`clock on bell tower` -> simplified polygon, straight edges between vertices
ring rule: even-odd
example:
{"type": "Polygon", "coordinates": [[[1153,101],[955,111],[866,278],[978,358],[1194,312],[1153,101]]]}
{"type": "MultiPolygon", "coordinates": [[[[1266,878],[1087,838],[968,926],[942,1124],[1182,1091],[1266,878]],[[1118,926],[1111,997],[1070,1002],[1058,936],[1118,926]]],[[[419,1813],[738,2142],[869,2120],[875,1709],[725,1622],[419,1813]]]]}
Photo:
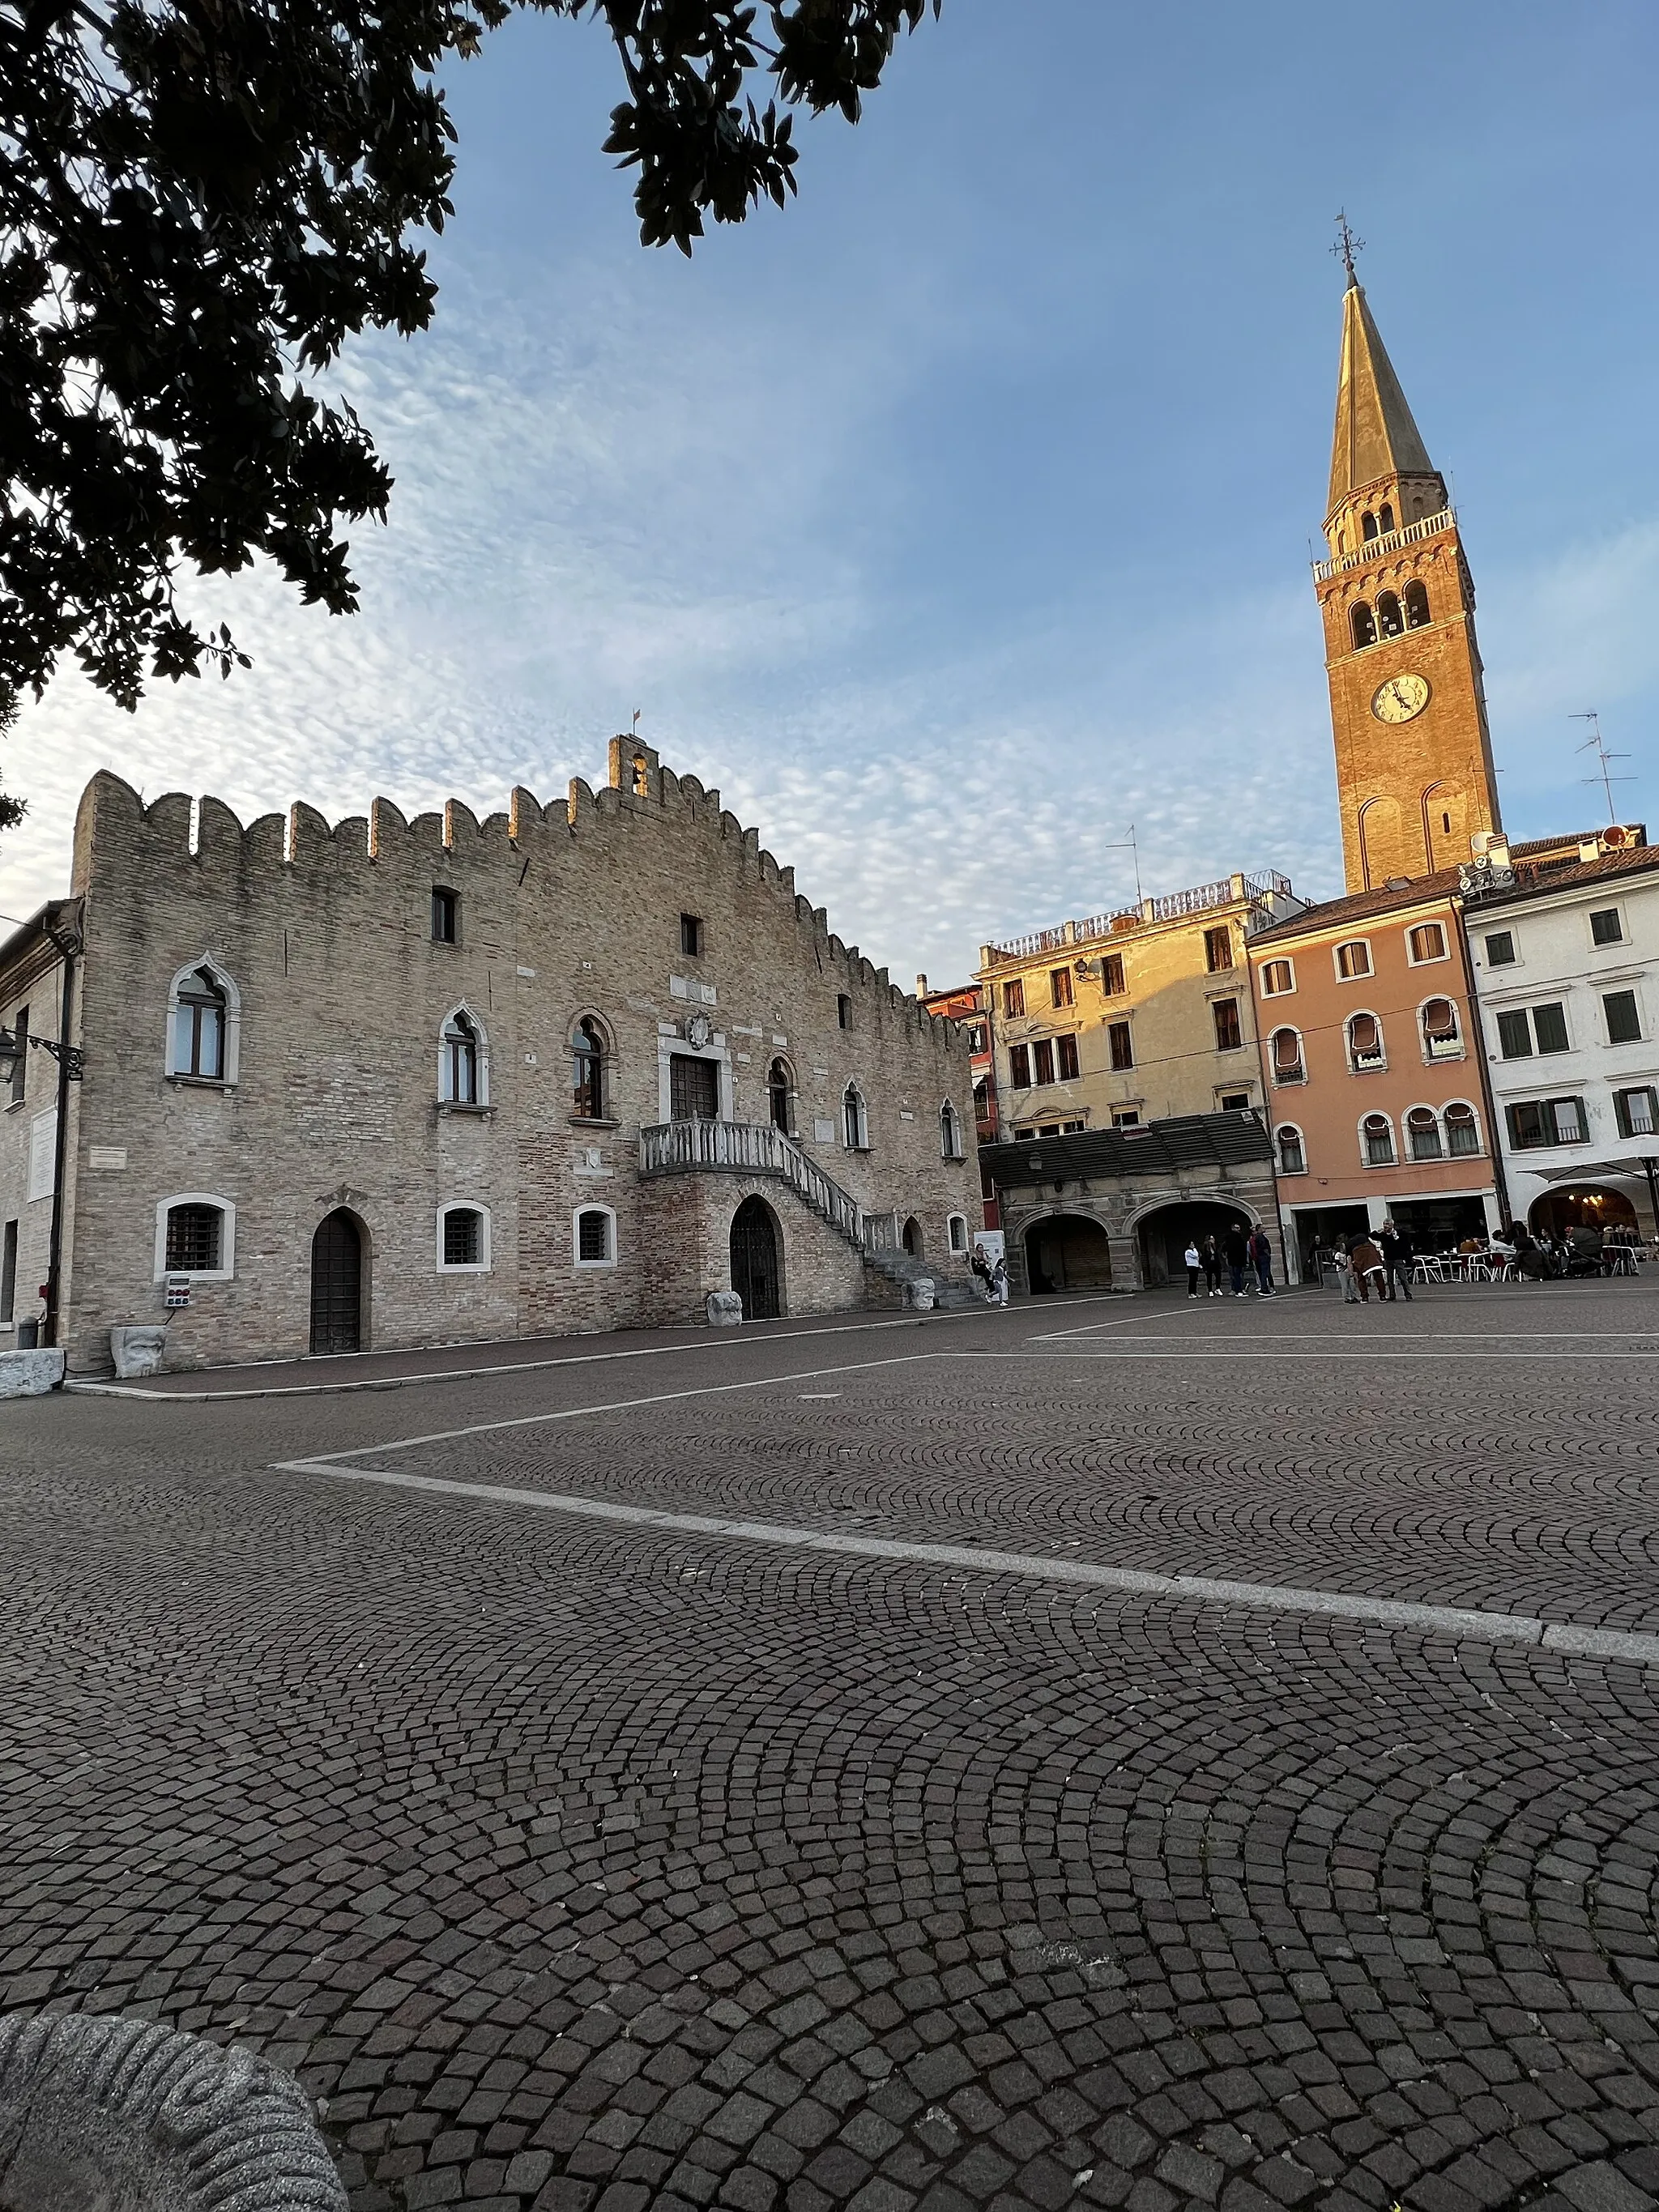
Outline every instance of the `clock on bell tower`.
{"type": "Polygon", "coordinates": [[[1443,479],[1431,462],[1352,268],[1352,241],[1344,223],[1341,251],[1348,272],[1327,524],[1328,558],[1315,566],[1315,583],[1324,626],[1347,890],[1353,893],[1401,877],[1415,878],[1471,858],[1474,834],[1501,828],[1474,613],[1474,592],[1443,479]]]}

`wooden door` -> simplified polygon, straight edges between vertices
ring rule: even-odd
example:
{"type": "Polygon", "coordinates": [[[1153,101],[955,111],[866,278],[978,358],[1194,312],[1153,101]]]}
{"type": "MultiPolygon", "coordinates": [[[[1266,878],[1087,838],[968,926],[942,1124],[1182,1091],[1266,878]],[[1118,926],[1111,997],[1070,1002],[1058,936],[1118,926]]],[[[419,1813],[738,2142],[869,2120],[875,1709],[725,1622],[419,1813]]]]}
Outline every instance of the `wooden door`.
{"type": "Polygon", "coordinates": [[[313,1237],[310,1348],[313,1354],[357,1352],[362,1346],[362,1251],[361,1233],[355,1218],[344,1209],[338,1209],[325,1217],[313,1237]]]}
{"type": "Polygon", "coordinates": [[[712,1060],[677,1054],[670,1056],[671,1116],[672,1120],[719,1119],[719,1063],[712,1060]]]}

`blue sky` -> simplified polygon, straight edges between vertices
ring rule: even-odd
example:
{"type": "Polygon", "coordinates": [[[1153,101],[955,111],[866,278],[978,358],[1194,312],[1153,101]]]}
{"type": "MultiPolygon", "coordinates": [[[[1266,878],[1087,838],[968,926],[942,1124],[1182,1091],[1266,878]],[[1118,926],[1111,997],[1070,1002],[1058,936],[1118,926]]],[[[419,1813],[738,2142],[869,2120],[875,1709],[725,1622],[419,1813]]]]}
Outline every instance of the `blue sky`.
{"type": "Polygon", "coordinates": [[[618,79],[595,27],[521,20],[447,76],[461,137],[458,219],[433,248],[443,295],[431,333],[355,346],[341,374],[398,475],[389,526],[360,539],[362,612],[335,622],[257,578],[214,594],[257,658],[251,674],[153,693],[133,721],[64,677],[7,744],[4,781],[33,802],[27,826],[0,842],[0,908],[16,915],[64,884],[75,799],[88,773],[107,763],[145,789],[214,789],[246,817],[302,797],[337,819],[382,791],[410,811],[453,793],[487,811],[519,781],[548,796],[602,769],[606,738],[632,714],[669,762],[715,783],[841,930],[903,981],[965,975],[980,942],[1132,896],[1131,821],[1149,890],[1272,863],[1310,896],[1340,888],[1328,711],[1308,553],[1322,515],[1343,278],[1327,250],[1340,204],[1369,242],[1361,276],[1431,453],[1453,483],[1475,578],[1504,815],[1516,836],[1600,818],[1570,714],[1595,707],[1626,772],[1620,812],[1648,817],[1659,659],[1659,441],[1652,366],[1659,339],[1650,149],[1659,137],[1659,16],[1648,0],[1571,9],[1496,0],[1368,17],[1291,1],[1150,10],[1110,0],[946,0],[944,18],[907,42],[860,127],[803,120],[800,199],[704,240],[693,260],[639,248],[626,181],[599,151],[618,79]]]}

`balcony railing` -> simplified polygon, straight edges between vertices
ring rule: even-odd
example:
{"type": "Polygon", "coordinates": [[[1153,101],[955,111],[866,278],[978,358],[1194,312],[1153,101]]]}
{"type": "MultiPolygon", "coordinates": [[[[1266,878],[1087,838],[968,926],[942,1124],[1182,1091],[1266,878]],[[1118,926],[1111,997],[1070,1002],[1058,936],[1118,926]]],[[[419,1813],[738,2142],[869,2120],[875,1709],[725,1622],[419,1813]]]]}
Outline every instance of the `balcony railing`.
{"type": "Polygon", "coordinates": [[[645,1127],[641,1130],[640,1164],[642,1178],[694,1171],[774,1176],[789,1183],[810,1207],[861,1251],[891,1249],[899,1242],[896,1218],[893,1214],[867,1214],[856,1200],[805,1155],[789,1136],[772,1124],[748,1124],[698,1118],[645,1127]]]}
{"type": "Polygon", "coordinates": [[[1425,517],[1395,531],[1363,542],[1359,549],[1312,565],[1316,580],[1322,581],[1389,554],[1454,526],[1455,519],[1455,510],[1449,507],[1433,515],[1425,517]]]}
{"type": "Polygon", "coordinates": [[[1264,869],[1253,875],[1232,875],[1171,894],[1144,898],[1139,905],[1065,923],[1006,940],[990,947],[993,962],[1024,960],[1055,951],[1068,951],[1144,927],[1246,902],[1254,908],[1272,909],[1276,901],[1295,899],[1291,880],[1276,870],[1264,869]]]}

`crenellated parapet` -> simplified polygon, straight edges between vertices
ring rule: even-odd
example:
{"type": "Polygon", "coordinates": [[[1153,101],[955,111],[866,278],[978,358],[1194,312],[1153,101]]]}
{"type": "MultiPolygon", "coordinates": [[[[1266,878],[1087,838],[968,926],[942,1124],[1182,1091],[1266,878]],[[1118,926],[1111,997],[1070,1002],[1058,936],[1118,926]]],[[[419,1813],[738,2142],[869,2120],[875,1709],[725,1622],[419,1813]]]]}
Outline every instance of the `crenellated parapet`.
{"type": "Polygon", "coordinates": [[[374,906],[376,883],[420,894],[424,885],[456,880],[490,887],[501,901],[528,884],[561,898],[580,898],[587,866],[615,866],[647,822],[691,848],[690,881],[703,882],[713,867],[729,868],[784,905],[796,930],[811,942],[817,967],[895,1018],[935,1023],[940,1039],[951,1034],[946,1018],[931,1015],[860,951],[830,930],[826,911],[797,892],[793,867],[781,866],[754,829],[721,805],[720,792],[664,765],[653,748],[622,736],[611,741],[608,781],[599,787],[573,777],[562,805],[516,786],[504,809],[480,817],[460,799],[410,817],[385,795],[335,823],[306,800],[245,824],[222,799],[169,792],[149,802],[118,775],[100,770],[84,790],[75,830],[74,889],[82,893],[117,872],[155,897],[172,885],[197,902],[222,898],[241,908],[266,896],[298,917],[329,914],[348,898],[357,916],[374,906]]]}

